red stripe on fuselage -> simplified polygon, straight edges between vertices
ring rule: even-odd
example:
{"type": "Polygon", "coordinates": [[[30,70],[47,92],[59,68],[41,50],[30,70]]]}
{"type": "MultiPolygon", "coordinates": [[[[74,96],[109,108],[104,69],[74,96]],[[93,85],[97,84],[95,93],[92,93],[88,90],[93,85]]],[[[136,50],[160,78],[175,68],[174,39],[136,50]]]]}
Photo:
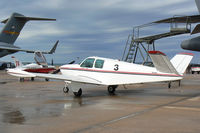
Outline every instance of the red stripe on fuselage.
{"type": "Polygon", "coordinates": [[[109,73],[124,74],[131,74],[135,75],[133,74],[138,75],[145,75],[160,76],[169,76],[178,77],[182,77],[182,75],[172,74],[164,74],[150,73],[135,72],[129,72],[121,71],[117,71],[103,70],[99,70],[87,68],[75,68],[63,67],[59,68],[62,69],[73,70],[84,71],[99,72],[105,73],[109,73]]]}
{"type": "Polygon", "coordinates": [[[24,71],[36,73],[47,73],[51,72],[55,70],[54,68],[40,68],[36,69],[25,69],[24,71]]]}

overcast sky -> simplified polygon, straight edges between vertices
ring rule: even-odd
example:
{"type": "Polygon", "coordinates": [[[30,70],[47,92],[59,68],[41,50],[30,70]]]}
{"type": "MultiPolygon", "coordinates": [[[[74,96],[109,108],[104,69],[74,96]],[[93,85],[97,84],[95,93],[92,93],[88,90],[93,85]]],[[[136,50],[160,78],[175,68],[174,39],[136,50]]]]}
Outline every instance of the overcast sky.
{"type": "MultiPolygon", "coordinates": [[[[25,26],[15,44],[15,45],[25,49],[48,51],[58,39],[60,42],[54,55],[45,55],[49,63],[53,58],[55,63],[67,63],[79,56],[82,59],[88,56],[98,56],[121,59],[128,35],[133,33],[132,32],[133,27],[153,21],[170,17],[174,15],[192,15],[199,14],[194,0],[19,0],[15,0],[9,1],[5,0],[1,0],[0,9],[1,7],[0,19],[3,20],[9,17],[14,12],[20,13],[26,16],[35,17],[45,17],[58,19],[54,22],[50,22],[42,21],[44,22],[29,21],[25,26]]],[[[195,36],[188,35],[183,35],[160,40],[155,42],[156,44],[156,49],[166,53],[171,59],[176,53],[183,52],[191,52],[180,49],[180,45],[183,40],[188,39],[195,36]]],[[[33,62],[33,55],[22,52],[18,52],[18,53],[1,58],[0,60],[7,60],[11,61],[11,56],[14,56],[24,62],[33,62]]],[[[163,31],[166,27],[160,27],[147,29],[147,32],[163,31]]],[[[200,53],[192,51],[195,55],[193,62],[200,63],[200,53]]],[[[0,24],[0,28],[3,28],[4,24],[0,24]]]]}

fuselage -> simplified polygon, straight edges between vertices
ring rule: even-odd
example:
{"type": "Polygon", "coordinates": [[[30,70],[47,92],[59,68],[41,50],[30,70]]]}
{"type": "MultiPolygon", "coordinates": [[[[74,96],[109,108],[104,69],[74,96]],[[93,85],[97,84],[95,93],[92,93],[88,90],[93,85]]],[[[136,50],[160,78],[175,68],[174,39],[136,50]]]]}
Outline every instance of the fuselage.
{"type": "Polygon", "coordinates": [[[164,73],[157,71],[156,67],[152,67],[136,64],[130,63],[122,61],[105,58],[97,57],[88,57],[80,64],[64,65],[60,67],[61,71],[62,74],[67,75],[73,75],[82,77],[86,77],[92,79],[94,79],[101,82],[101,84],[105,85],[128,84],[141,83],[150,82],[169,81],[174,80],[178,80],[182,79],[182,76],[180,75],[175,74],[171,73],[164,73]]]}
{"type": "Polygon", "coordinates": [[[21,70],[29,72],[40,73],[49,73],[55,70],[55,67],[53,66],[45,66],[47,67],[33,63],[30,64],[28,64],[26,65],[21,67],[21,70]]]}

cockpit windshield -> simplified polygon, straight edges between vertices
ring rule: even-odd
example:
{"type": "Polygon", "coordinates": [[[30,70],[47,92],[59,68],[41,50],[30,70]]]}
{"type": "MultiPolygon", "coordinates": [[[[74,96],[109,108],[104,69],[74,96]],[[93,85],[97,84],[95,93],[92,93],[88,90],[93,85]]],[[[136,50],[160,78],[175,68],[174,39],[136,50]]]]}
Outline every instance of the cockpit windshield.
{"type": "Polygon", "coordinates": [[[94,58],[88,58],[79,66],[83,67],[92,68],[95,60],[94,58]]]}

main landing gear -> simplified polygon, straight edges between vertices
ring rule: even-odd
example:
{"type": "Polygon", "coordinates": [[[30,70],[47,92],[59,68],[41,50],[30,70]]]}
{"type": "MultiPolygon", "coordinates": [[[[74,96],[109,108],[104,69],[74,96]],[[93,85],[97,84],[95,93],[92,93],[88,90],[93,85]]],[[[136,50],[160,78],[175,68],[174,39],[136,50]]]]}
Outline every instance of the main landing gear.
{"type": "Polygon", "coordinates": [[[75,86],[79,84],[72,84],[71,82],[65,81],[65,86],[63,87],[63,91],[64,93],[68,93],[70,88],[70,90],[72,90],[75,97],[80,97],[82,94],[82,88],[81,90],[80,86],[75,86]],[[77,89],[75,89],[76,87],[77,89]],[[73,86],[73,87],[72,88],[72,86],[73,86]],[[78,89],[78,88],[79,88],[80,89],[78,89]]]}
{"type": "MultiPolygon", "coordinates": [[[[73,93],[75,97],[80,97],[82,94],[82,89],[80,88],[77,92],[73,92],[73,93]]],[[[63,92],[66,93],[70,92],[69,91],[69,88],[67,86],[63,88],[63,92]]]]}
{"type": "MultiPolygon", "coordinates": [[[[172,82],[171,80],[168,84],[168,87],[170,90],[172,82]]],[[[178,82],[178,85],[180,88],[181,84],[181,80],[176,81],[178,82]]]]}
{"type": "Polygon", "coordinates": [[[118,86],[116,85],[111,85],[109,86],[108,87],[108,92],[110,95],[114,95],[115,93],[115,91],[118,86]]]}
{"type": "Polygon", "coordinates": [[[77,91],[79,92],[73,92],[75,97],[80,97],[82,94],[82,89],[81,88],[77,91]]]}

